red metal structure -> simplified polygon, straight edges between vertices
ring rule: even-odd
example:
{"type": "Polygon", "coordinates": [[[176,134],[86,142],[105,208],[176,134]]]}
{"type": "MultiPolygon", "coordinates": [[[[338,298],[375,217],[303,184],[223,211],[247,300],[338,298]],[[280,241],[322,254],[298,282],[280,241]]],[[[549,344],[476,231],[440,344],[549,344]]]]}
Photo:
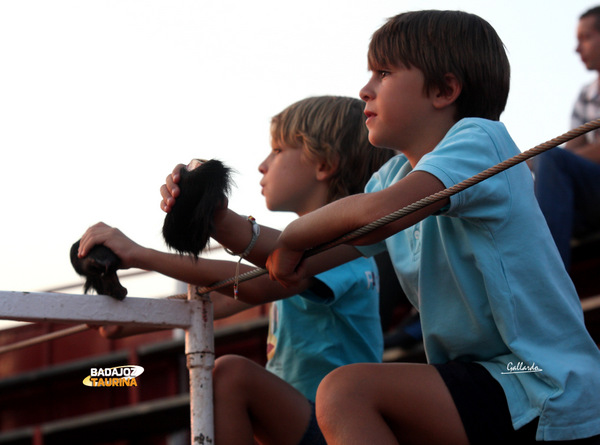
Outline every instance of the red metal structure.
{"type": "MultiPolygon", "coordinates": [[[[190,443],[189,387],[184,352],[184,340],[181,331],[167,330],[115,340],[104,339],[94,329],[0,355],[0,445],[100,444],[107,445],[181,445],[190,443]],[[92,368],[120,366],[137,364],[145,369],[136,386],[91,388],[82,383],[92,368]]],[[[264,365],[266,359],[267,307],[262,306],[215,323],[215,355],[241,354],[264,365]]],[[[595,341],[600,344],[600,238],[575,246],[572,276],[584,305],[586,324],[595,341]]],[[[34,323],[0,331],[0,347],[62,329],[64,325],[34,323]]],[[[409,357],[392,356],[391,360],[422,361],[425,357],[419,352],[409,357]]]]}

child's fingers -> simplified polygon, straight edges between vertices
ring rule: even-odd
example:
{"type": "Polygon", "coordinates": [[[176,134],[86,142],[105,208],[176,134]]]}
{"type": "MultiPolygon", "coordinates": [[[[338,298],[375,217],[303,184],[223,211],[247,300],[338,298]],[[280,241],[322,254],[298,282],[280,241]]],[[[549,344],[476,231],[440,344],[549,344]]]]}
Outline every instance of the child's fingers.
{"type": "Polygon", "coordinates": [[[179,182],[180,178],[180,172],[181,168],[187,167],[186,166],[185,164],[177,164],[175,168],[173,170],[170,176],[175,184],[179,182]]]}
{"type": "Polygon", "coordinates": [[[167,213],[171,210],[175,203],[176,199],[180,195],[180,190],[177,184],[180,179],[180,170],[186,166],[183,164],[179,164],[174,168],[173,172],[166,177],[165,182],[160,188],[160,192],[162,197],[160,204],[162,210],[167,213]]]}
{"type": "Polygon", "coordinates": [[[160,203],[161,210],[162,210],[167,213],[170,212],[171,209],[175,202],[175,200],[171,194],[166,184],[163,184],[160,188],[160,192],[162,199],[160,203]]]}
{"type": "Polygon", "coordinates": [[[97,233],[109,227],[105,223],[100,222],[88,228],[81,238],[79,247],[78,252],[78,257],[82,258],[86,256],[94,245],[100,244],[97,240],[97,233]]]}
{"type": "Polygon", "coordinates": [[[179,176],[175,177],[172,173],[171,175],[167,176],[166,180],[165,185],[166,192],[168,197],[177,198],[179,195],[180,191],[179,186],[176,184],[179,180],[179,176]]]}

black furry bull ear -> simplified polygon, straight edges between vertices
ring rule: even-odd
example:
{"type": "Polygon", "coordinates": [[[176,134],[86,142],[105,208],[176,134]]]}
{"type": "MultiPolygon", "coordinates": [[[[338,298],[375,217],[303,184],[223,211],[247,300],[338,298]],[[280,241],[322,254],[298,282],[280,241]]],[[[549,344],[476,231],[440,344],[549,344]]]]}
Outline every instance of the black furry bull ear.
{"type": "Polygon", "coordinates": [[[120,259],[108,247],[101,245],[97,245],[92,248],[86,257],[80,259],[77,255],[80,242],[79,240],[72,245],[70,252],[70,258],[72,265],[77,273],[87,278],[84,287],[84,293],[87,293],[91,288],[99,294],[110,296],[119,300],[123,300],[127,294],[127,289],[120,284],[116,271],[118,270],[120,263],[120,259]]]}
{"type": "Polygon", "coordinates": [[[200,253],[207,245],[213,228],[213,217],[215,208],[224,205],[231,188],[230,169],[221,162],[213,159],[202,163],[194,169],[182,168],[179,184],[180,193],[172,209],[165,218],[162,233],[167,245],[181,254],[190,254],[197,258],[200,253]]]}

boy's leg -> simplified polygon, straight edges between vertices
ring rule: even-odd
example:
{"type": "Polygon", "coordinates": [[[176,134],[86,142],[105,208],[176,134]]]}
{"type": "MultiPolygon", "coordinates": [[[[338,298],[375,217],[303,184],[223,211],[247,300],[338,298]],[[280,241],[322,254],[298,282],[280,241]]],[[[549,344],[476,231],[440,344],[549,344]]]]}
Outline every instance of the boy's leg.
{"type": "Polygon", "coordinates": [[[346,445],[373,443],[380,445],[401,443],[406,444],[465,444],[469,443],[458,412],[449,391],[437,370],[431,365],[389,363],[391,364],[360,364],[344,366],[335,370],[323,379],[317,394],[317,416],[319,425],[329,445],[341,444],[346,445]]]}
{"type": "Polygon", "coordinates": [[[293,387],[259,365],[243,357],[230,355],[221,357],[216,360],[213,374],[215,430],[215,442],[220,445],[234,444],[233,445],[253,444],[253,435],[263,444],[298,445],[309,424],[311,413],[311,407],[307,399],[293,387]]]}

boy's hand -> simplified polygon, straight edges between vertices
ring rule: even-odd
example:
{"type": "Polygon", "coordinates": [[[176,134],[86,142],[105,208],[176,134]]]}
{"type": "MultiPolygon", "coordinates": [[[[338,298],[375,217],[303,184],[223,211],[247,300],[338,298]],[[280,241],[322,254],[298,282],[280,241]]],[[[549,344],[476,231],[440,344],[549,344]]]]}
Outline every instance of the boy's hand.
{"type": "MultiPolygon", "coordinates": [[[[171,174],[166,177],[165,183],[161,186],[160,191],[162,198],[160,205],[161,209],[166,213],[170,212],[175,204],[177,198],[180,194],[180,189],[178,185],[181,177],[180,170],[185,167],[191,170],[192,169],[198,167],[200,164],[194,158],[187,166],[183,164],[178,164],[173,170],[171,174]]],[[[220,220],[225,216],[228,209],[228,200],[226,197],[222,207],[218,207],[214,209],[213,221],[215,225],[219,225],[220,220]]]]}
{"type": "Polygon", "coordinates": [[[118,256],[121,261],[121,269],[127,269],[131,267],[135,267],[135,261],[138,256],[140,251],[143,247],[135,243],[116,228],[111,227],[101,222],[100,222],[88,228],[81,238],[78,254],[79,259],[85,257],[94,246],[99,244],[104,245],[110,249],[118,256]]]}
{"type": "Polygon", "coordinates": [[[180,193],[180,189],[177,185],[180,179],[180,169],[186,166],[183,164],[178,164],[173,170],[171,174],[167,176],[165,183],[161,186],[160,191],[162,198],[162,200],[160,204],[161,208],[164,212],[169,213],[174,205],[176,200],[180,193]]]}
{"type": "Polygon", "coordinates": [[[266,267],[269,272],[271,280],[277,281],[283,286],[287,288],[298,286],[305,277],[302,261],[304,252],[287,249],[282,247],[278,247],[273,250],[269,256],[266,263],[266,267]]]}

